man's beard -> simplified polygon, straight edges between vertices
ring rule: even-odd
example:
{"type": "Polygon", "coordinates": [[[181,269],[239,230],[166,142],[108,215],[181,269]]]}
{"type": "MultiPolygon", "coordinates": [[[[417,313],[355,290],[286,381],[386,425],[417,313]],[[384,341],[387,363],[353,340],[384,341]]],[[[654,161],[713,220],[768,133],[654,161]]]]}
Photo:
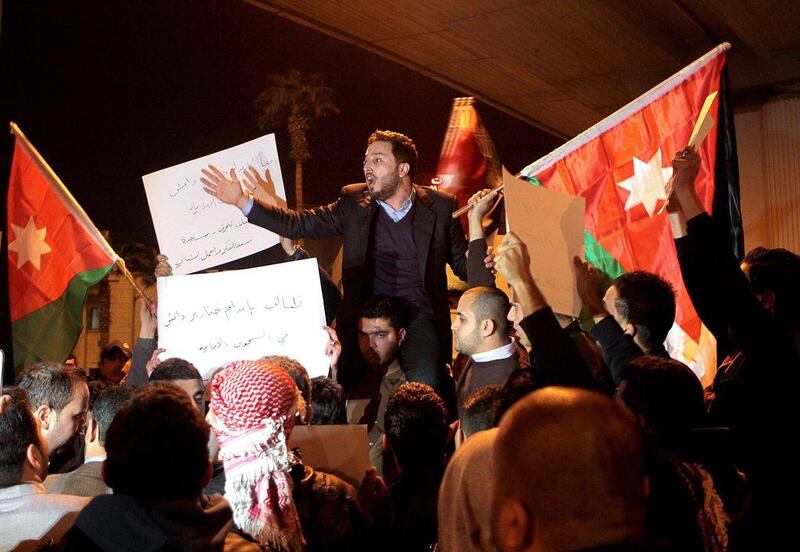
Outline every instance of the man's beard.
{"type": "Polygon", "coordinates": [[[372,192],[372,197],[378,200],[385,201],[394,195],[402,182],[402,178],[396,174],[391,175],[387,175],[380,180],[379,183],[384,184],[379,190],[372,192]]]}

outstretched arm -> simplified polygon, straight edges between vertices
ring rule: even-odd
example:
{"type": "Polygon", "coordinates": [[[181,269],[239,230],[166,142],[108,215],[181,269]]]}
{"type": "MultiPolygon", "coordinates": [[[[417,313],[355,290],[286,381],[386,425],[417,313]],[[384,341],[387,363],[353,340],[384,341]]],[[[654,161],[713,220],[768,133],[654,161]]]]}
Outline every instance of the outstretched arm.
{"type": "MultiPolygon", "coordinates": [[[[234,205],[244,212],[250,222],[291,239],[309,238],[318,239],[342,234],[344,221],[341,198],[332,204],[315,209],[294,211],[285,208],[278,200],[272,201],[263,200],[261,192],[268,188],[271,178],[267,169],[263,179],[250,167],[245,174],[248,186],[240,181],[234,168],[227,175],[214,166],[202,170],[203,176],[201,180],[207,193],[227,204],[234,205]]],[[[264,196],[273,199],[277,196],[264,196]]]]}

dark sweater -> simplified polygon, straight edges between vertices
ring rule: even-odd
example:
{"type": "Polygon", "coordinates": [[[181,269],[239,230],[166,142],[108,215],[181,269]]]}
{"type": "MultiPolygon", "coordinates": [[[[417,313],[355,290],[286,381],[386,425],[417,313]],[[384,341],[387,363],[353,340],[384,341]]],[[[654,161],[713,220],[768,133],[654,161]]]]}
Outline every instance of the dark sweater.
{"type": "Polygon", "coordinates": [[[458,412],[460,418],[462,414],[464,405],[472,393],[481,387],[494,384],[503,385],[511,373],[520,367],[516,352],[509,357],[485,362],[475,362],[471,357],[467,362],[458,380],[456,389],[458,412]]]}

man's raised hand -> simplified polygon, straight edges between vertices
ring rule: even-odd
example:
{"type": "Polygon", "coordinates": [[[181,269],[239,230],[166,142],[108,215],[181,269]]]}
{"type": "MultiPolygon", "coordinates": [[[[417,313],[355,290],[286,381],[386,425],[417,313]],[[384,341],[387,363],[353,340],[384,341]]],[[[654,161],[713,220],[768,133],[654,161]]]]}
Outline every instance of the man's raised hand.
{"type": "Polygon", "coordinates": [[[206,169],[202,169],[203,176],[200,179],[204,186],[204,191],[224,203],[234,205],[242,209],[246,206],[248,199],[243,190],[235,169],[231,169],[229,176],[227,176],[216,167],[211,165],[206,169]]]}
{"type": "Polygon", "coordinates": [[[582,261],[579,256],[575,256],[573,260],[574,261],[576,280],[576,289],[581,300],[586,308],[593,317],[607,312],[603,303],[602,289],[606,275],[595,269],[590,263],[582,261]]]}
{"type": "Polygon", "coordinates": [[[263,204],[284,208],[287,206],[286,201],[277,194],[269,169],[265,169],[263,178],[254,167],[250,166],[243,171],[244,179],[244,184],[248,191],[251,192],[256,199],[263,204]]]}
{"type": "Polygon", "coordinates": [[[529,259],[526,247],[513,232],[508,232],[494,255],[495,267],[498,271],[502,273],[508,283],[513,286],[525,283],[526,284],[533,281],[529,268],[529,259]]]}

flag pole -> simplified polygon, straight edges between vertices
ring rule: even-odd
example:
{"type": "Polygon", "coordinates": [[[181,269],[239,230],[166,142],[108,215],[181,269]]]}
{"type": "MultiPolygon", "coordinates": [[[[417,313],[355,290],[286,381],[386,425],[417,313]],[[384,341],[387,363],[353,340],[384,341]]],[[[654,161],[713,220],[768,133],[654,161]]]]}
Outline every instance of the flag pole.
{"type": "Polygon", "coordinates": [[[115,264],[132,286],[148,307],[151,303],[151,300],[147,297],[143,291],[139,286],[133,276],[127,268],[125,262],[121,257],[117,257],[115,264]]]}
{"type": "Polygon", "coordinates": [[[97,228],[57,175],[38,151],[31,143],[19,127],[13,121],[9,124],[11,134],[15,136],[20,144],[24,147],[50,181],[51,187],[60,197],[75,219],[95,241],[113,260],[117,267],[131,284],[142,299],[149,303],[150,301],[137,284],[133,276],[127,268],[124,261],[114,250],[102,234],[97,228]]]}

